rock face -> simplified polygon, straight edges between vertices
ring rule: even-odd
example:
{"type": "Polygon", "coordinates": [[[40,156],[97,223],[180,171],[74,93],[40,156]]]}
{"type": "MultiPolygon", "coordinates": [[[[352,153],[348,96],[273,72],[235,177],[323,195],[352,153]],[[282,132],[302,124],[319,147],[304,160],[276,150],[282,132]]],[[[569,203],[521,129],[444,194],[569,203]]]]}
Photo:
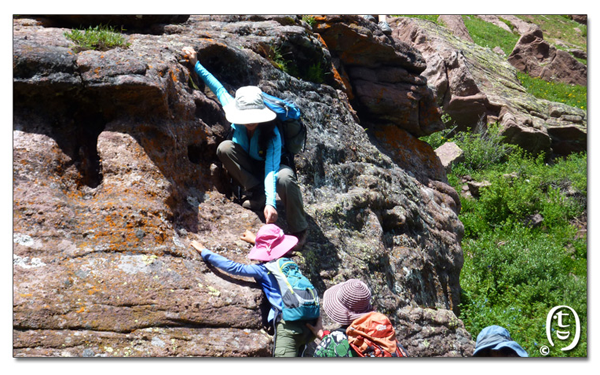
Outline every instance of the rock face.
{"type": "Polygon", "coordinates": [[[361,18],[357,20],[351,16],[317,18],[315,28],[333,55],[338,69],[347,82],[351,82],[350,87],[346,87],[346,91],[359,113],[363,127],[387,125],[398,127],[416,136],[428,135],[443,128],[440,109],[435,105],[434,94],[420,75],[426,68],[425,61],[419,53],[407,45],[385,35],[374,23],[366,21],[361,18]]]}
{"type": "Polygon", "coordinates": [[[478,123],[499,123],[502,127],[502,133],[508,142],[515,144],[535,154],[540,153],[564,155],[576,151],[583,151],[587,149],[587,114],[584,110],[553,102],[536,98],[528,94],[517,78],[515,68],[493,51],[455,37],[446,29],[428,21],[408,18],[397,18],[390,21],[394,37],[411,45],[421,53],[427,62],[427,68],[421,75],[427,79],[427,83],[434,91],[438,103],[452,119],[454,125],[461,129],[471,128],[475,129],[478,123]]]}
{"type": "Polygon", "coordinates": [[[543,39],[543,34],[541,30],[539,30],[522,35],[508,59],[511,64],[520,71],[526,73],[534,77],[571,84],[587,86],[587,67],[578,61],[567,52],[559,50],[552,46],[543,39]]]}
{"type": "Polygon", "coordinates": [[[581,24],[587,25],[587,15],[569,15],[570,18],[577,22],[581,24]]]}
{"type": "Polygon", "coordinates": [[[242,208],[233,198],[235,191],[214,155],[229,126],[216,99],[190,71],[179,51],[187,44],[199,51],[199,60],[232,92],[242,85],[258,85],[265,91],[293,101],[302,108],[309,131],[306,150],[296,157],[297,172],[310,225],[310,236],[297,261],[319,291],[349,278],[360,278],[372,288],[375,308],[389,315],[411,356],[469,356],[474,342],[456,317],[460,300],[459,276],[463,261],[460,240],[464,230],[457,216],[461,204],[457,194],[447,183],[444,169],[431,147],[416,138],[440,128],[439,108],[422,74],[427,69],[422,54],[404,42],[385,37],[360,18],[347,16],[319,18],[313,30],[297,16],[192,16],[184,23],[160,25],[161,33],[128,33],[129,48],[74,53],[62,27],[51,27],[25,16],[14,20],[14,86],[13,155],[14,207],[13,356],[270,356],[272,339],[263,329],[267,302],[254,280],[227,275],[205,264],[188,244],[195,239],[235,261],[248,263],[249,245],[238,238],[246,229],[259,230],[262,216],[242,208]],[[383,108],[402,107],[386,116],[383,108]],[[289,74],[276,68],[286,63],[289,74]]]}
{"type": "Polygon", "coordinates": [[[461,15],[440,15],[437,21],[442,23],[456,36],[470,42],[474,42],[470,35],[465,25],[461,15]]]}
{"type": "Polygon", "coordinates": [[[513,15],[502,15],[498,16],[494,15],[477,15],[477,17],[487,22],[489,22],[509,32],[513,32],[512,28],[504,21],[509,21],[511,25],[517,33],[521,35],[540,30],[539,26],[525,21],[520,18],[513,15]]]}

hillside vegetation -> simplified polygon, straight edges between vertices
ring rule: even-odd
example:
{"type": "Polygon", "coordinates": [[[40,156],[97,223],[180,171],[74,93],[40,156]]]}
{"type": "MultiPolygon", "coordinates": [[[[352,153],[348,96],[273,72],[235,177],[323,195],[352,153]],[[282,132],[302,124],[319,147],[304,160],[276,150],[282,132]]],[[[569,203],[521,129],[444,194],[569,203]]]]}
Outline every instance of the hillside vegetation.
{"type": "MultiPolygon", "coordinates": [[[[480,125],[471,132],[454,134],[450,129],[423,138],[435,148],[448,141],[454,141],[464,150],[465,161],[454,166],[447,178],[459,194],[468,181],[486,181],[490,184],[481,188],[479,197],[461,196],[461,212],[459,217],[465,227],[465,235],[462,241],[465,261],[460,277],[462,292],[461,318],[474,338],[486,326],[496,324],[507,328],[515,341],[519,342],[532,357],[540,357],[540,347],[548,344],[545,329],[547,312],[554,306],[567,305],[576,310],[581,320],[581,338],[576,348],[568,352],[552,349],[549,356],[586,357],[587,350],[587,153],[572,154],[565,158],[553,158],[549,155],[531,156],[516,146],[504,144],[496,127],[480,125]]],[[[519,16],[542,27],[545,40],[561,48],[566,45],[587,51],[587,28],[561,15],[519,16]]],[[[537,97],[587,110],[587,87],[545,81],[519,73],[519,79],[528,92],[537,97]]],[[[463,16],[464,22],[475,43],[491,49],[499,45],[508,56],[520,36],[473,16],[463,16]]],[[[437,22],[437,14],[419,17],[437,22]]]]}

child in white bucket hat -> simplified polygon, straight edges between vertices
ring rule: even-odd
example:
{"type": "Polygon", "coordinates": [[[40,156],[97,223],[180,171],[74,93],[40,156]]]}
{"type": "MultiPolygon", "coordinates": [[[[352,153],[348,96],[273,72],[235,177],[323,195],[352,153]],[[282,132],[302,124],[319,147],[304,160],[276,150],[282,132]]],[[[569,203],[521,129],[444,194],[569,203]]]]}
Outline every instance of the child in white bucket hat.
{"type": "Polygon", "coordinates": [[[270,311],[267,320],[275,329],[275,346],[273,356],[278,357],[296,357],[304,346],[314,339],[312,332],[306,326],[306,320],[294,321],[283,321],[280,314],[283,308],[282,294],[275,276],[266,268],[266,263],[283,257],[293,250],[298,241],[296,237],[284,234],[283,230],[274,224],[268,224],[261,227],[253,240],[255,245],[248,254],[249,259],[259,261],[259,264],[246,265],[232,261],[207,249],[199,241],[193,241],[190,245],[200,252],[203,260],[220,269],[233,275],[253,277],[260,285],[271,305],[270,311]]]}
{"type": "Polygon", "coordinates": [[[299,239],[298,249],[303,246],[307,236],[308,222],[306,221],[302,195],[293,170],[290,166],[281,163],[282,151],[282,136],[273,121],[277,115],[265,105],[262,96],[262,90],[256,86],[243,86],[236,91],[235,98],[231,96],[220,82],[197,61],[196,51],[191,47],[183,47],[183,54],[187,56],[195,71],[204,82],[216,95],[224,110],[226,118],[231,124],[233,131],[233,139],[224,141],[218,146],[217,155],[230,175],[246,190],[247,199],[242,204],[244,208],[263,212],[267,224],[275,223],[278,218],[276,197],[278,193],[285,208],[286,219],[290,232],[299,239]]]}

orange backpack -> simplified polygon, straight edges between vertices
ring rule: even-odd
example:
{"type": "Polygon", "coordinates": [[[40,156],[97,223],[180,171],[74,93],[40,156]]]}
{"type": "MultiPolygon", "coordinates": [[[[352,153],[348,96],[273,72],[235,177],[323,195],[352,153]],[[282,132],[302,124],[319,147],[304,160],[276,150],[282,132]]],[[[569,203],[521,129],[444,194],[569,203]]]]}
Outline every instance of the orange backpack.
{"type": "Polygon", "coordinates": [[[376,312],[370,312],[353,321],[351,325],[347,328],[346,332],[350,346],[362,357],[408,357],[407,352],[397,340],[394,329],[389,319],[383,314],[376,312]]]}

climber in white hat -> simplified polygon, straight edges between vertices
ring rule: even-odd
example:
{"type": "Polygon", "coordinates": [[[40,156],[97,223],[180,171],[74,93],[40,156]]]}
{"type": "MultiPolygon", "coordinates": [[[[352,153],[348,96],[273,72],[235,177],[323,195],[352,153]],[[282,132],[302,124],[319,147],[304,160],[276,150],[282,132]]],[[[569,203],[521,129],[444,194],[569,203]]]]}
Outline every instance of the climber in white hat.
{"type": "Polygon", "coordinates": [[[278,193],[285,208],[287,222],[290,232],[299,239],[298,249],[300,249],[306,240],[308,225],[305,216],[302,196],[293,169],[289,166],[281,163],[282,147],[282,136],[274,121],[277,115],[264,104],[261,88],[254,86],[245,86],[238,89],[234,97],[230,95],[220,82],[198,62],[196,51],[191,47],[184,47],[182,52],[193,66],[196,73],[215,94],[223,107],[226,119],[230,122],[233,130],[233,139],[224,141],[218,146],[217,154],[227,171],[246,191],[246,198],[243,202],[242,207],[256,211],[263,210],[266,224],[275,223],[278,218],[276,197],[278,193]]]}

